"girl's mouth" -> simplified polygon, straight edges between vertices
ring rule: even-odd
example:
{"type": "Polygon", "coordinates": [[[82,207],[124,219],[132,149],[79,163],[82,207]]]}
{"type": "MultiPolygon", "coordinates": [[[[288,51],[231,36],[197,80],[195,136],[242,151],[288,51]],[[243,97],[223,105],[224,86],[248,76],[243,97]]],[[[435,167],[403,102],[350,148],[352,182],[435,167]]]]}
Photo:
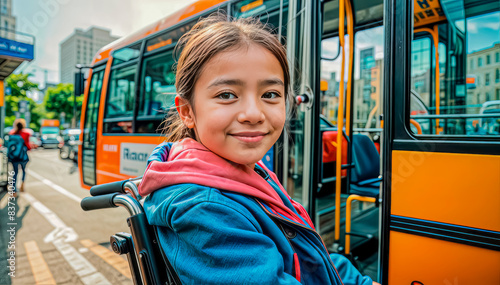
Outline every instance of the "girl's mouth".
{"type": "Polygon", "coordinates": [[[236,133],[230,134],[230,135],[241,141],[245,142],[250,143],[260,142],[268,133],[262,132],[238,132],[240,133],[236,133]]]}

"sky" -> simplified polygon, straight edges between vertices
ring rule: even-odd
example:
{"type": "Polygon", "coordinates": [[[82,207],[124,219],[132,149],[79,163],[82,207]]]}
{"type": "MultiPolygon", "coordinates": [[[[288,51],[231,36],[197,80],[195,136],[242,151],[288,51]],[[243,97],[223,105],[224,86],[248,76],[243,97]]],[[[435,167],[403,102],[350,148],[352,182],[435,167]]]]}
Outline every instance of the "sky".
{"type": "Polygon", "coordinates": [[[44,74],[47,69],[48,83],[59,82],[59,43],[72,34],[75,28],[87,29],[92,26],[102,27],[111,30],[111,35],[123,37],[194,2],[194,0],[83,0],[12,0],[12,13],[16,18],[16,31],[35,35],[35,60],[27,64],[25,63],[16,70],[16,74],[21,71],[35,74],[30,79],[44,87],[44,74]]]}
{"type": "Polygon", "coordinates": [[[468,43],[468,53],[491,47],[496,43],[500,43],[500,33],[499,29],[500,17],[500,12],[495,12],[487,14],[468,19],[467,21],[468,43]]]}

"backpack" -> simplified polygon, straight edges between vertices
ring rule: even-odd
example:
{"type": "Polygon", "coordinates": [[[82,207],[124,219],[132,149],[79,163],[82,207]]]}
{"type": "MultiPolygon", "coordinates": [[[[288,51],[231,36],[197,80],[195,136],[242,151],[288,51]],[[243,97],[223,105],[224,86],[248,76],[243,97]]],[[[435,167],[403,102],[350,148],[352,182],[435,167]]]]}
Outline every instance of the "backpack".
{"type": "Polygon", "coordinates": [[[25,144],[24,140],[21,135],[13,134],[11,136],[10,134],[7,144],[8,160],[11,162],[25,162],[29,161],[29,159],[27,153],[28,150],[25,144]]]}

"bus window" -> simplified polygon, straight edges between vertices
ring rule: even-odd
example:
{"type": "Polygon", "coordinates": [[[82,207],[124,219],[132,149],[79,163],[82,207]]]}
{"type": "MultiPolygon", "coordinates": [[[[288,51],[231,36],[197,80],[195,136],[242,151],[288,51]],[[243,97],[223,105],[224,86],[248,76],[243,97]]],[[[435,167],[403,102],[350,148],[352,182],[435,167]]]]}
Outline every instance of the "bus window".
{"type": "Polygon", "coordinates": [[[113,66],[132,60],[139,57],[140,53],[141,45],[141,43],[137,43],[133,45],[132,46],[120,49],[113,53],[113,66]]]}
{"type": "MultiPolygon", "coordinates": [[[[353,87],[353,127],[355,130],[364,129],[364,131],[380,127],[380,123],[378,119],[381,112],[381,107],[383,64],[383,28],[382,26],[366,30],[358,31],[355,36],[355,59],[353,87]]],[[[338,50],[338,37],[333,38],[327,38],[322,41],[322,52],[321,71],[322,79],[328,82],[328,88],[322,97],[322,105],[321,112],[331,123],[336,124],[337,118],[337,108],[339,91],[341,59],[339,56],[334,60],[329,60],[329,58],[335,57],[338,50]]],[[[348,54],[349,44],[348,46],[349,36],[346,36],[346,55],[348,54]]],[[[346,72],[344,81],[347,81],[347,67],[346,72]]]]}
{"type": "MultiPolygon", "coordinates": [[[[279,8],[280,0],[246,0],[238,2],[234,6],[234,17],[239,18],[254,17],[259,14],[265,14],[271,10],[279,8]]],[[[282,2],[287,2],[286,0],[282,2]]]]}
{"type": "Polygon", "coordinates": [[[367,132],[371,136],[375,135],[378,131],[372,129],[380,128],[380,115],[382,112],[381,104],[383,75],[383,64],[384,58],[383,54],[384,28],[380,26],[375,28],[360,31],[356,33],[355,43],[356,45],[355,56],[353,96],[353,126],[354,130],[358,129],[362,132],[367,132]]]}
{"type": "Polygon", "coordinates": [[[127,66],[117,68],[111,71],[111,77],[109,85],[109,90],[106,101],[104,121],[104,133],[132,133],[132,121],[134,106],[135,83],[134,79],[136,71],[136,65],[129,65],[127,66]]]}
{"type": "Polygon", "coordinates": [[[95,185],[96,183],[95,167],[96,141],[99,104],[100,101],[104,70],[93,72],[90,83],[90,87],[85,110],[85,116],[83,130],[82,160],[82,178],[85,184],[90,185],[95,185]]]}
{"type": "Polygon", "coordinates": [[[274,30],[272,31],[277,34],[280,33],[282,43],[285,44],[286,31],[288,15],[288,0],[282,0],[282,14],[280,14],[280,0],[264,0],[266,1],[258,0],[245,0],[234,4],[233,11],[234,17],[238,18],[253,17],[257,17],[264,23],[274,30]]]}
{"type": "MultiPolygon", "coordinates": [[[[480,9],[471,8],[466,5],[447,7],[447,2],[442,3],[445,13],[449,18],[443,21],[416,28],[412,48],[412,89],[411,106],[418,106],[412,102],[419,99],[424,103],[428,113],[418,110],[411,109],[409,117],[420,124],[423,136],[433,135],[450,136],[499,136],[500,116],[500,110],[487,113],[483,111],[485,106],[494,106],[495,91],[500,88],[499,80],[494,81],[495,71],[500,67],[500,63],[493,60],[496,53],[500,52],[499,33],[500,35],[500,2],[496,1],[488,4],[480,9]],[[436,38],[438,40],[436,53],[436,38]]],[[[416,136],[416,129],[408,123],[408,129],[416,136]]]]}
{"type": "Polygon", "coordinates": [[[175,74],[172,68],[174,63],[174,59],[171,51],[158,55],[149,57],[145,59],[143,65],[142,88],[138,107],[137,128],[137,133],[154,133],[160,130],[156,130],[170,109],[174,107],[175,89],[175,74]]]}
{"type": "Polygon", "coordinates": [[[171,31],[164,33],[162,33],[157,36],[146,41],[146,46],[145,50],[146,54],[151,52],[155,52],[170,46],[174,46],[180,38],[192,28],[197,21],[192,21],[188,23],[171,31]]]}
{"type": "MultiPolygon", "coordinates": [[[[430,105],[431,95],[430,85],[431,77],[431,62],[432,58],[431,54],[432,50],[432,43],[431,38],[427,35],[414,39],[412,43],[412,59],[411,82],[411,91],[412,95],[411,98],[410,111],[411,115],[427,115],[429,114],[426,106],[430,105]]],[[[430,126],[428,120],[424,119],[415,119],[415,122],[420,126],[422,134],[430,134],[430,126]]],[[[411,130],[413,133],[417,133],[417,129],[415,125],[410,125],[411,130]]]]}

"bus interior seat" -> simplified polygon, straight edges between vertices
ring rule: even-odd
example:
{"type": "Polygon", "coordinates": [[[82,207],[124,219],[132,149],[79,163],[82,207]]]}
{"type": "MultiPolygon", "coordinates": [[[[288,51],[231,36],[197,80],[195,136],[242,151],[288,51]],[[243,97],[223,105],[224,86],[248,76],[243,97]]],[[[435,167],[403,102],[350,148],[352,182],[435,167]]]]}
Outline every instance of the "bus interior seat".
{"type": "Polygon", "coordinates": [[[368,136],[359,134],[353,134],[353,146],[352,157],[354,166],[351,172],[351,177],[349,193],[361,196],[374,197],[378,197],[380,182],[383,178],[379,177],[380,174],[380,156],[373,142],[368,136]]]}
{"type": "Polygon", "coordinates": [[[352,161],[355,166],[351,169],[349,195],[346,202],[346,220],[345,243],[345,254],[347,255],[351,254],[351,235],[360,236],[369,239],[373,238],[372,234],[352,232],[351,229],[351,204],[354,200],[374,203],[378,206],[379,189],[381,180],[380,171],[380,156],[373,141],[368,136],[359,134],[354,134],[352,137],[352,161]]]}
{"type": "MultiPolygon", "coordinates": [[[[336,172],[337,146],[336,148],[337,140],[337,131],[324,131],[322,135],[323,157],[323,178],[332,177],[336,176],[336,172]]],[[[343,165],[347,164],[347,152],[343,150],[342,157],[342,163],[343,165]]],[[[347,141],[344,137],[342,140],[342,149],[347,150],[347,141]]],[[[344,177],[347,175],[347,170],[343,169],[341,172],[341,176],[344,177]]]]}

